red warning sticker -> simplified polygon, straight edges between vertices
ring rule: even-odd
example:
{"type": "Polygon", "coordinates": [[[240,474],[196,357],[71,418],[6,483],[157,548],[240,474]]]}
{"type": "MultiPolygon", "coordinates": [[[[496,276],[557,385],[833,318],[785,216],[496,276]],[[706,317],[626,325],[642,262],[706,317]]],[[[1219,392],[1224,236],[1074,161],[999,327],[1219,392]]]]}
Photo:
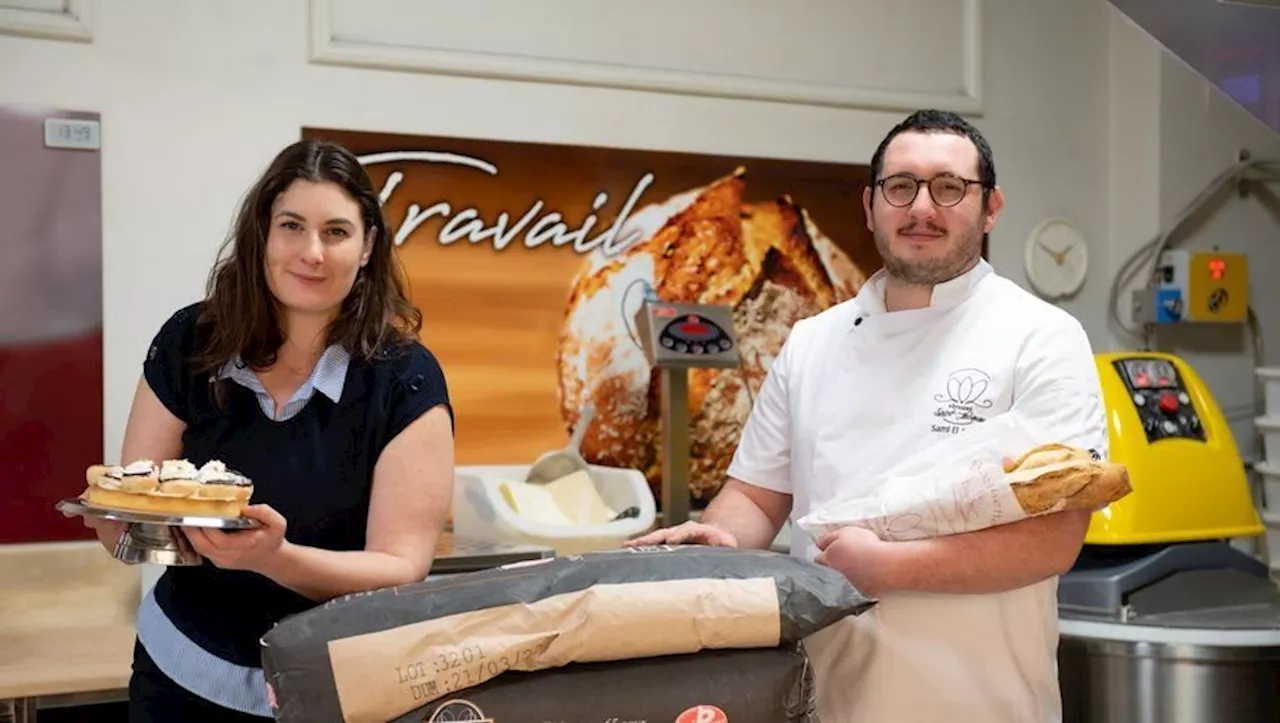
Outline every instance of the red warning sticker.
{"type": "Polygon", "coordinates": [[[676,718],[675,723],[728,723],[727,715],[718,707],[710,705],[699,705],[690,708],[684,711],[676,718]]]}

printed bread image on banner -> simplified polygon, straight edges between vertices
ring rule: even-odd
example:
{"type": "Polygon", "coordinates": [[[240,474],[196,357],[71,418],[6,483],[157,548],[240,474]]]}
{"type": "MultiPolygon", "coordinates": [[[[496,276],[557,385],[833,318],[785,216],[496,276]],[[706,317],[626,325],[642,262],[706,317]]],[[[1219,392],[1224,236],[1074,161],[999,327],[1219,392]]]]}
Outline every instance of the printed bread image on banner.
{"type": "Polygon", "coordinates": [[[641,470],[660,497],[660,442],[659,376],[645,360],[633,323],[648,285],[662,301],[709,303],[732,307],[742,367],[689,371],[690,489],[699,507],[719,489],[755,395],[794,323],[853,296],[880,264],[860,203],[869,170],[862,165],[306,128],[302,137],[338,141],[360,156],[381,196],[413,297],[424,313],[423,341],[442,361],[457,414],[457,464],[531,464],[539,455],[564,446],[586,403],[594,403],[595,413],[581,447],[587,462],[641,470]]]}

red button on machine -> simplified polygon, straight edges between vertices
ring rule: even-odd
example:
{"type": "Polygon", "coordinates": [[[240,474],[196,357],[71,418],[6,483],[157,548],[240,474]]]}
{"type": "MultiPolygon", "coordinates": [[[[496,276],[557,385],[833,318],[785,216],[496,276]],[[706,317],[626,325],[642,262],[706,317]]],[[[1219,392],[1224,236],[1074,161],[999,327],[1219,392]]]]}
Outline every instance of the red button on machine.
{"type": "Polygon", "coordinates": [[[1179,407],[1179,403],[1177,397],[1171,393],[1167,392],[1162,394],[1159,400],[1158,405],[1161,411],[1168,413],[1176,412],[1179,407]]]}

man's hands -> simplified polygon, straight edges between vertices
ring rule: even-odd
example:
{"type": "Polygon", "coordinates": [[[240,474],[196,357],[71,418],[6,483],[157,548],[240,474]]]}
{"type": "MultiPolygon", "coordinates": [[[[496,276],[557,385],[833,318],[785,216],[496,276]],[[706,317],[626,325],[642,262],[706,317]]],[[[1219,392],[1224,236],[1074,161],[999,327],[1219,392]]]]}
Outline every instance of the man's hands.
{"type": "Polygon", "coordinates": [[[861,592],[874,598],[891,589],[894,569],[890,553],[892,543],[884,542],[873,532],[862,528],[848,526],[824,535],[815,542],[820,551],[813,561],[839,571],[861,592]]]}
{"type": "Polygon", "coordinates": [[[628,547],[659,545],[699,545],[756,549],[768,548],[791,509],[791,496],[730,478],[710,503],[698,521],[691,521],[655,531],[624,543],[628,547]]]}
{"type": "Polygon", "coordinates": [[[222,569],[255,571],[261,573],[269,567],[273,559],[285,543],[286,520],[267,504],[245,506],[242,515],[260,522],[261,526],[253,529],[228,532],[216,529],[196,528],[185,528],[183,531],[195,551],[222,569]]]}
{"type": "Polygon", "coordinates": [[[627,541],[623,546],[630,547],[660,545],[701,545],[725,547],[738,547],[738,541],[732,534],[711,525],[690,521],[673,527],[658,530],[638,538],[627,541]]]}

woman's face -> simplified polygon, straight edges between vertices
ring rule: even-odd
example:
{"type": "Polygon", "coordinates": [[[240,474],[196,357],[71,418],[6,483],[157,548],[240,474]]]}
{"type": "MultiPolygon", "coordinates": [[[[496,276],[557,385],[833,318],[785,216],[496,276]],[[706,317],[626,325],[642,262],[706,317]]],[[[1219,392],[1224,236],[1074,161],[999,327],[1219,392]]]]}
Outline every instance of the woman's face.
{"type": "Polygon", "coordinates": [[[359,205],[342,187],[334,183],[296,180],[276,200],[272,208],[266,247],[265,269],[267,285],[284,310],[300,313],[336,316],[343,301],[352,288],[358,272],[367,262],[375,239],[365,233],[359,205]]]}

